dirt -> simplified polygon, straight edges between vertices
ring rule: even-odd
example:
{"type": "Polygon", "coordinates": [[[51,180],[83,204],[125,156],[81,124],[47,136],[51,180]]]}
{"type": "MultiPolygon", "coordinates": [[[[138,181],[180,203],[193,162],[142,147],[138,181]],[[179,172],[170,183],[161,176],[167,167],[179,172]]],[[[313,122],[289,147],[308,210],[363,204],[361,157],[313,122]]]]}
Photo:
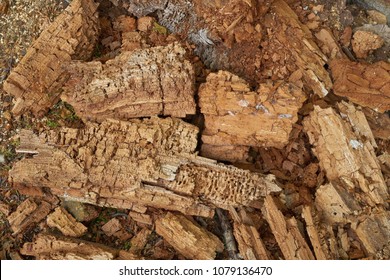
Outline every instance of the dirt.
{"type": "MultiPolygon", "coordinates": [[[[247,79],[249,90],[256,91],[256,81],[267,79],[276,80],[288,77],[297,70],[294,65],[289,52],[277,51],[281,46],[275,41],[264,42],[264,38],[272,38],[273,18],[266,18],[264,27],[251,19],[251,13],[236,22],[245,6],[232,6],[228,17],[219,16],[210,28],[208,39],[224,43],[214,49],[197,47],[194,40],[187,41],[179,31],[177,35],[170,32],[178,27],[167,26],[151,17],[136,25],[124,8],[115,6],[107,0],[99,0],[101,35],[92,57],[104,63],[119,54],[129,32],[139,32],[139,41],[127,41],[125,48],[132,50],[145,47],[164,46],[179,39],[188,51],[188,58],[195,70],[196,91],[209,72],[222,68],[247,79]],[[223,52],[228,60],[220,61],[213,57],[223,52]],[[233,32],[226,32],[228,28],[236,26],[233,32]],[[226,26],[221,31],[218,26],[226,26]],[[258,50],[265,49],[268,53],[258,50]]],[[[61,127],[83,129],[85,124],[68,103],[60,101],[40,118],[27,113],[15,118],[12,112],[14,98],[3,91],[3,83],[25,54],[28,48],[44,29],[68,6],[69,2],[60,0],[0,0],[0,189],[0,259],[10,259],[20,257],[19,252],[25,242],[31,242],[40,232],[54,232],[43,219],[32,223],[19,234],[14,234],[8,216],[15,211],[20,204],[34,198],[29,195],[23,195],[9,185],[8,179],[9,171],[24,156],[14,151],[20,144],[19,133],[23,128],[42,133],[61,127]]],[[[288,127],[292,131],[289,139],[284,139],[285,148],[245,148],[242,155],[251,160],[234,164],[242,168],[272,174],[286,185],[282,196],[285,200],[285,212],[293,213],[306,202],[312,201],[315,186],[326,181],[325,175],[320,171],[317,159],[310,150],[309,143],[301,128],[302,118],[312,110],[314,105],[326,106],[342,99],[330,92],[324,100],[311,96],[296,115],[296,126],[288,127]]],[[[298,16],[299,20],[314,34],[326,29],[342,47],[342,52],[351,60],[361,62],[373,62],[388,59],[387,43],[383,41],[383,36],[356,30],[365,24],[378,24],[384,21],[383,13],[371,12],[357,0],[348,5],[346,0],[290,0],[286,1],[298,16]],[[366,39],[373,44],[368,49],[366,39]],[[360,38],[361,32],[366,35],[360,38]]],[[[152,208],[141,214],[142,210],[137,209],[136,214],[128,210],[51,200],[49,204],[62,206],[88,229],[82,238],[88,241],[104,244],[113,248],[127,250],[131,247],[130,239],[140,233],[146,235],[137,254],[144,257],[159,259],[179,259],[184,257],[159,236],[148,222],[155,215],[161,214],[159,210],[152,208]],[[111,221],[118,230],[112,233],[106,228],[111,221]]],[[[378,143],[377,154],[390,150],[388,127],[389,117],[387,113],[381,114],[366,108],[371,128],[378,143]]],[[[267,224],[258,222],[256,225],[268,251],[276,258],[281,258],[282,254],[267,224]]],[[[197,222],[223,240],[220,227],[214,218],[198,218],[197,222]]],[[[208,19],[214,18],[216,7],[201,7],[204,11],[205,25],[209,24],[208,19]]],[[[203,128],[204,123],[203,116],[197,115],[185,119],[203,128]]],[[[267,14],[271,1],[259,1],[264,4],[258,13],[267,14]]],[[[221,259],[228,258],[227,251],[215,255],[221,259]]],[[[356,249],[356,258],[363,258],[365,254],[356,249]]],[[[254,210],[253,216],[260,215],[259,210],[254,210]]],[[[315,42],[320,46],[320,41],[313,36],[315,42]]],[[[23,256],[26,260],[32,257],[23,256]]]]}

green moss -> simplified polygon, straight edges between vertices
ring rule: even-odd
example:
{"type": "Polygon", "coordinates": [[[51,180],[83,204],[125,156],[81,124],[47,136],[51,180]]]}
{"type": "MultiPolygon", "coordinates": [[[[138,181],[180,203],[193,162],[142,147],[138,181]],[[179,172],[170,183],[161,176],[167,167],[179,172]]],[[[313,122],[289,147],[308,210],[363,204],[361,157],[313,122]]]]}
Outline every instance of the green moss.
{"type": "Polygon", "coordinates": [[[167,27],[166,29],[165,27],[158,24],[159,23],[154,22],[153,31],[154,31],[161,34],[165,35],[169,34],[168,33],[167,27]]]}

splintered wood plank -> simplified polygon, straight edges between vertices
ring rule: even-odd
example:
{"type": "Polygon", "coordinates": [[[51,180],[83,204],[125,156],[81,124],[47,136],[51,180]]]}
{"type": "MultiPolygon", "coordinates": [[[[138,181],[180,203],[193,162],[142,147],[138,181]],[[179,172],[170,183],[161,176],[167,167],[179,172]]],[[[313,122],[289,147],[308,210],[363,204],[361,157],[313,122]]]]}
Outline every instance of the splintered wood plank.
{"type": "Polygon", "coordinates": [[[390,63],[382,61],[373,64],[369,64],[354,62],[344,59],[338,59],[332,61],[330,69],[334,80],[334,94],[341,96],[346,97],[354,103],[371,108],[382,113],[390,109],[390,63]]]}
{"type": "Polygon", "coordinates": [[[156,221],[156,232],[160,235],[181,254],[188,259],[213,260],[216,256],[216,252],[222,252],[224,247],[222,242],[217,237],[180,214],[174,214],[170,212],[163,217],[157,220],[156,221]]]}
{"type": "Polygon", "coordinates": [[[273,196],[267,196],[265,199],[263,209],[262,207],[262,212],[265,218],[270,226],[272,232],[282,252],[285,259],[288,260],[300,259],[307,260],[314,260],[314,257],[309,247],[304,238],[299,230],[296,219],[294,217],[290,218],[285,218],[281,211],[279,210],[272,197],[273,196]]]}
{"type": "Polygon", "coordinates": [[[78,237],[83,235],[87,232],[87,228],[83,224],[79,222],[63,208],[61,207],[57,207],[54,212],[49,215],[46,220],[49,227],[55,228],[62,232],[65,236],[78,237]]]}
{"type": "Polygon", "coordinates": [[[80,129],[63,128],[40,135],[40,140],[30,131],[24,130],[21,135],[20,150],[24,150],[25,143],[39,153],[30,158],[26,158],[15,164],[8,177],[15,188],[23,188],[23,186],[48,187],[52,193],[70,200],[77,200],[97,205],[121,208],[132,208],[134,203],[159,208],[178,211],[190,215],[212,217],[215,205],[222,208],[241,205],[252,205],[269,193],[280,191],[272,175],[264,175],[221,164],[195,155],[198,128],[177,119],[166,118],[166,119],[153,118],[128,122],[109,120],[99,124],[87,122],[84,128],[80,129]],[[32,143],[36,143],[36,147],[31,147],[32,143]]]}
{"type": "Polygon", "coordinates": [[[290,133],[294,124],[298,119],[298,112],[306,98],[305,94],[295,85],[283,82],[275,82],[261,83],[257,92],[251,91],[250,86],[242,79],[226,71],[220,71],[217,73],[212,73],[208,75],[206,83],[201,85],[199,91],[199,104],[202,112],[205,116],[205,129],[202,135],[202,141],[207,145],[214,145],[218,147],[227,145],[246,146],[260,146],[281,148],[288,143],[290,133]]]}
{"type": "Polygon", "coordinates": [[[108,61],[104,64],[98,61],[90,62],[72,62],[68,68],[70,77],[60,98],[73,106],[78,116],[85,120],[102,121],[109,118],[126,120],[130,118],[160,115],[169,115],[177,117],[184,117],[188,114],[195,114],[196,110],[194,99],[194,86],[195,80],[193,67],[189,61],[185,59],[185,50],[178,44],[171,44],[165,47],[161,46],[130,52],[125,52],[108,61]]]}
{"type": "Polygon", "coordinates": [[[324,241],[321,241],[321,239],[318,230],[311,212],[312,211],[311,207],[306,205],[302,209],[302,216],[304,219],[306,223],[306,229],[309,237],[311,241],[311,244],[313,248],[315,256],[317,260],[322,260],[331,259],[330,255],[329,254],[329,249],[324,241]]]}
{"type": "Polygon", "coordinates": [[[115,249],[96,243],[94,243],[78,239],[60,236],[39,233],[35,238],[33,242],[26,242],[20,250],[21,255],[33,256],[39,260],[110,260],[114,259],[118,256],[119,250],[115,249]]]}
{"type": "Polygon", "coordinates": [[[26,54],[19,63],[11,72],[4,84],[4,90],[8,93],[16,97],[16,102],[12,112],[17,116],[27,111],[31,111],[36,115],[41,115],[47,111],[52,105],[59,101],[60,90],[66,78],[63,67],[73,59],[88,59],[93,51],[99,35],[99,22],[97,12],[98,5],[92,0],[75,0],[60,14],[50,26],[43,31],[39,37],[28,50],[26,54]]]}
{"type": "Polygon", "coordinates": [[[7,218],[9,222],[14,235],[16,235],[22,232],[28,228],[35,225],[47,217],[53,207],[50,203],[39,199],[28,198],[20,204],[14,212],[10,214],[7,218]]]}
{"type": "Polygon", "coordinates": [[[388,198],[388,191],[381,172],[381,168],[372,145],[370,137],[367,140],[363,132],[357,132],[359,127],[366,127],[366,125],[353,125],[354,119],[344,118],[338,114],[331,108],[322,109],[318,106],[314,106],[314,111],[303,121],[305,130],[313,147],[313,151],[319,160],[320,168],[325,171],[327,178],[331,181],[335,181],[347,192],[351,192],[358,201],[370,206],[378,204],[384,204],[388,198]]]}

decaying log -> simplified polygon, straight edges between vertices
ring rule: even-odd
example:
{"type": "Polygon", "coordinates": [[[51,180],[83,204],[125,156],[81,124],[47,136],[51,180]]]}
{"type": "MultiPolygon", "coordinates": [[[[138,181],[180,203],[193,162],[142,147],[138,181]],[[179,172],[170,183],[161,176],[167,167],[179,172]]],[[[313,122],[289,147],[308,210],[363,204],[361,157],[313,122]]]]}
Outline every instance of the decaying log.
{"type": "Polygon", "coordinates": [[[244,209],[242,209],[237,213],[238,219],[234,221],[234,236],[237,242],[239,249],[240,255],[246,260],[265,260],[270,259],[270,255],[265,246],[262,240],[258,231],[254,225],[252,220],[246,214],[244,209]]]}
{"type": "Polygon", "coordinates": [[[337,95],[346,97],[353,102],[362,106],[366,106],[382,113],[390,109],[390,63],[385,62],[383,61],[372,64],[367,64],[354,62],[344,59],[332,60],[331,66],[331,70],[334,81],[334,93],[337,95]]]}
{"type": "MultiPolygon", "coordinates": [[[[353,123],[360,118],[344,118],[336,113],[334,109],[330,108],[325,109],[315,106],[313,111],[308,118],[304,119],[304,127],[309,137],[310,143],[314,146],[313,151],[319,160],[320,168],[325,171],[327,178],[331,181],[336,181],[347,193],[352,192],[358,201],[364,202],[364,204],[371,206],[378,204],[385,204],[388,197],[388,191],[382,174],[381,169],[372,144],[373,139],[368,138],[364,135],[370,135],[370,132],[359,131],[358,129],[367,128],[367,125],[363,123],[357,124],[353,123]]],[[[354,112],[351,108],[349,112],[354,112]]]]}
{"type": "Polygon", "coordinates": [[[103,121],[108,118],[112,118],[126,120],[130,118],[160,115],[169,115],[177,117],[184,117],[188,114],[194,114],[196,110],[194,99],[194,72],[191,63],[185,59],[185,51],[179,44],[171,44],[165,47],[160,46],[131,52],[125,52],[103,64],[99,61],[91,62],[72,62],[67,70],[71,73],[71,78],[66,84],[61,98],[73,106],[78,116],[85,120],[103,121]]]}
{"type": "Polygon", "coordinates": [[[60,231],[66,236],[76,237],[80,237],[81,236],[87,232],[87,228],[83,224],[79,222],[67,212],[64,208],[60,207],[57,207],[54,212],[49,215],[46,220],[49,227],[56,228],[60,231]]]}
{"type": "Polygon", "coordinates": [[[111,260],[116,258],[120,251],[97,243],[88,242],[83,240],[66,237],[44,234],[41,233],[35,237],[34,241],[25,243],[20,251],[21,255],[33,256],[39,260],[111,260]]]}
{"type": "Polygon", "coordinates": [[[282,252],[285,259],[288,260],[300,259],[307,260],[313,260],[314,257],[309,247],[301,233],[298,227],[297,221],[294,217],[286,218],[278,208],[272,196],[267,196],[265,199],[263,209],[262,207],[262,212],[269,225],[282,252]]]}
{"type": "Polygon", "coordinates": [[[305,94],[295,85],[283,82],[275,82],[261,83],[257,92],[252,91],[247,83],[242,79],[226,71],[221,71],[208,75],[206,83],[201,85],[199,91],[199,104],[202,112],[205,116],[205,129],[202,135],[203,143],[208,145],[223,146],[227,145],[250,146],[260,146],[281,148],[288,143],[290,133],[294,124],[298,118],[297,114],[306,98],[305,94]]]}
{"type": "Polygon", "coordinates": [[[252,85],[256,85],[261,78],[269,77],[287,80],[292,73],[299,69],[305,85],[321,96],[326,95],[331,85],[331,81],[327,72],[323,67],[326,63],[326,58],[315,44],[308,28],[299,22],[298,17],[283,0],[272,1],[255,0],[247,1],[242,0],[214,1],[186,1],[160,0],[152,1],[140,0],[136,1],[128,0],[111,0],[114,4],[122,6],[135,16],[139,17],[156,12],[159,22],[173,33],[177,33],[193,42],[196,46],[196,51],[209,68],[217,70],[227,70],[249,81],[252,85]],[[278,62],[276,68],[274,62],[278,62]]]}
{"type": "Polygon", "coordinates": [[[168,212],[165,216],[157,220],[156,221],[156,232],[160,235],[181,254],[188,259],[197,259],[201,260],[212,259],[216,258],[216,252],[222,252],[224,247],[222,242],[217,237],[180,214],[175,214],[168,212]]]}
{"type": "Polygon", "coordinates": [[[73,59],[77,59],[84,60],[89,58],[93,51],[99,35],[99,23],[97,13],[97,4],[92,0],[74,0],[55,20],[48,28],[43,31],[39,37],[28,50],[27,53],[19,63],[12,71],[4,84],[4,90],[8,93],[16,97],[16,103],[13,109],[14,114],[19,115],[30,110],[36,115],[40,115],[44,113],[53,105],[59,101],[60,90],[66,78],[63,67],[73,59]]]}
{"type": "Polygon", "coordinates": [[[166,118],[166,119],[153,118],[128,122],[109,120],[100,124],[89,123],[82,129],[63,128],[41,135],[39,140],[31,131],[26,130],[22,131],[20,150],[25,152],[24,143],[28,144],[29,149],[36,154],[17,163],[9,173],[9,180],[16,188],[25,186],[46,187],[54,194],[64,198],[81,201],[102,206],[110,206],[118,208],[132,208],[127,206],[132,203],[178,211],[190,215],[211,217],[215,206],[223,208],[254,204],[269,193],[281,190],[273,181],[274,177],[239,169],[232,166],[226,166],[205,158],[199,157],[194,154],[197,143],[198,128],[177,119],[166,118]]]}
{"type": "Polygon", "coordinates": [[[20,204],[14,212],[10,214],[7,218],[9,222],[14,235],[22,232],[28,228],[35,225],[47,217],[54,205],[51,204],[43,200],[38,199],[28,198],[20,204]]]}

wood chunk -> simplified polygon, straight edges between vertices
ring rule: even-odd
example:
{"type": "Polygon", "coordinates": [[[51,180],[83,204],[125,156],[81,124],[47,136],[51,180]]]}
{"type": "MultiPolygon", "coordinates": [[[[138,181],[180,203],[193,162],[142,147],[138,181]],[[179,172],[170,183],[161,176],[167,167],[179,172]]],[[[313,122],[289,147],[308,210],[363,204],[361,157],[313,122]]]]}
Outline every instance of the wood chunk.
{"type": "Polygon", "coordinates": [[[16,235],[26,230],[26,229],[35,225],[47,217],[51,210],[53,206],[49,203],[45,201],[37,200],[32,198],[28,198],[19,205],[15,211],[8,216],[8,220],[14,235],[16,235]]]}
{"type": "Polygon", "coordinates": [[[274,236],[277,241],[280,248],[286,260],[302,259],[305,260],[314,260],[314,257],[309,247],[301,233],[298,228],[297,222],[294,217],[290,218],[285,218],[281,211],[277,207],[272,196],[267,196],[265,199],[263,209],[262,207],[262,212],[270,227],[274,236]]]}
{"type": "Polygon", "coordinates": [[[119,250],[115,249],[96,243],[88,242],[83,240],[39,233],[35,238],[34,241],[25,243],[20,251],[22,255],[34,256],[37,260],[111,260],[117,258],[119,250]]]}
{"type": "Polygon", "coordinates": [[[367,107],[366,106],[363,110],[373,134],[375,138],[381,139],[384,140],[390,140],[390,117],[387,113],[382,114],[375,111],[367,107]]]}
{"type": "Polygon", "coordinates": [[[11,210],[9,205],[1,201],[0,202],[0,211],[3,215],[8,216],[11,210]]]}
{"type": "Polygon", "coordinates": [[[131,240],[131,246],[128,252],[136,255],[142,255],[142,251],[147,243],[149,237],[152,232],[151,230],[147,228],[144,228],[136,234],[131,240]]]}
{"type": "Polygon", "coordinates": [[[73,106],[78,116],[85,120],[92,120],[101,122],[109,118],[125,120],[136,117],[142,117],[158,115],[169,115],[177,117],[184,117],[188,114],[195,114],[196,108],[194,100],[194,71],[190,62],[185,59],[185,50],[177,44],[171,44],[165,47],[161,46],[129,52],[124,52],[103,64],[97,61],[91,62],[73,62],[68,69],[71,75],[70,79],[66,84],[61,98],[73,106]]]}
{"type": "Polygon", "coordinates": [[[119,220],[117,218],[113,218],[110,220],[102,226],[102,230],[107,236],[111,236],[122,229],[122,227],[119,220]]]}
{"type": "Polygon", "coordinates": [[[378,49],[379,48],[384,44],[384,40],[378,35],[372,32],[360,30],[359,30],[354,33],[352,41],[352,47],[355,54],[357,58],[367,58],[368,54],[374,50],[378,49]]]}
{"type": "Polygon", "coordinates": [[[390,63],[385,62],[383,61],[372,64],[365,64],[342,59],[336,59],[330,64],[332,74],[334,81],[334,94],[341,96],[346,97],[354,103],[371,108],[382,113],[390,109],[390,63]]]}
{"type": "Polygon", "coordinates": [[[254,225],[252,220],[246,214],[244,208],[238,213],[239,217],[239,221],[234,221],[234,236],[237,242],[239,249],[240,255],[246,260],[266,260],[270,259],[270,255],[268,251],[267,251],[258,231],[254,225]]]}
{"type": "Polygon", "coordinates": [[[144,260],[144,258],[140,256],[133,253],[127,252],[129,251],[120,250],[119,253],[118,258],[117,256],[116,260],[144,260]]]}
{"type": "Polygon", "coordinates": [[[156,232],[160,235],[181,254],[188,259],[211,260],[216,257],[216,252],[222,252],[224,247],[222,242],[214,235],[203,228],[199,226],[182,215],[169,212],[163,217],[157,220],[156,221],[156,232]]]}
{"type": "Polygon", "coordinates": [[[153,225],[153,221],[151,216],[147,214],[137,213],[139,212],[130,211],[129,213],[129,217],[135,221],[139,223],[150,225],[153,225]]]}
{"type": "Polygon", "coordinates": [[[390,256],[383,256],[383,250],[390,247],[390,213],[387,211],[380,211],[382,212],[372,214],[358,224],[355,230],[357,236],[360,240],[369,256],[381,259],[386,259],[390,256]]]}
{"type": "Polygon", "coordinates": [[[212,217],[215,205],[222,208],[243,205],[251,205],[269,193],[280,191],[272,175],[264,175],[220,164],[208,159],[196,156],[194,152],[197,144],[197,128],[178,119],[153,119],[137,120],[129,122],[108,120],[100,124],[87,122],[85,128],[79,129],[63,128],[42,134],[39,141],[31,131],[22,131],[20,149],[24,150],[24,143],[28,143],[38,153],[31,158],[26,158],[15,164],[9,175],[9,180],[15,186],[31,185],[37,187],[47,187],[54,194],[64,198],[104,206],[130,209],[136,204],[177,211],[190,215],[212,217]]]}
{"type": "Polygon", "coordinates": [[[89,58],[93,51],[99,35],[99,23],[97,13],[97,9],[98,5],[92,0],[75,0],[62,12],[48,28],[43,31],[39,37],[28,50],[26,54],[16,67],[12,71],[7,79],[4,83],[4,90],[8,93],[16,97],[16,101],[13,111],[13,115],[19,115],[27,111],[31,111],[36,115],[41,115],[47,111],[52,105],[59,101],[60,90],[66,78],[63,67],[73,59],[77,59],[84,60],[89,58]]]}
{"type": "Polygon", "coordinates": [[[330,60],[337,58],[341,59],[342,58],[346,58],[346,56],[343,52],[341,47],[336,40],[332,34],[331,31],[323,28],[320,31],[315,34],[315,37],[323,44],[319,46],[323,52],[328,58],[330,60]]]}
{"type": "Polygon", "coordinates": [[[49,215],[46,220],[49,227],[56,228],[60,231],[66,236],[77,237],[79,237],[83,235],[87,232],[87,228],[83,224],[79,222],[72,216],[63,208],[61,207],[57,207],[54,212],[49,215]]]}
{"type": "Polygon", "coordinates": [[[311,212],[312,211],[311,207],[306,205],[302,209],[302,216],[304,219],[306,223],[306,230],[310,239],[312,247],[313,247],[314,253],[317,260],[322,260],[331,259],[330,253],[326,243],[322,240],[321,239],[318,230],[311,212]]]}
{"type": "Polygon", "coordinates": [[[357,126],[352,123],[348,119],[344,119],[331,108],[322,109],[318,106],[314,106],[314,111],[303,121],[305,130],[308,134],[310,142],[313,146],[313,151],[319,160],[320,168],[325,171],[327,178],[331,181],[337,181],[345,191],[353,193],[357,200],[362,202],[367,205],[373,206],[377,204],[385,204],[388,197],[388,191],[380,167],[370,140],[365,138],[360,133],[356,133],[352,130],[367,125],[357,126]]]}
{"type": "Polygon", "coordinates": [[[223,161],[227,161],[235,163],[247,163],[250,158],[249,151],[250,147],[248,146],[225,145],[221,146],[211,145],[204,142],[201,147],[200,155],[207,158],[223,161]]]}
{"type": "Polygon", "coordinates": [[[228,145],[258,146],[275,147],[281,148],[288,143],[289,136],[293,125],[298,119],[297,113],[306,99],[306,97],[302,90],[294,85],[282,82],[270,82],[260,84],[257,92],[253,92],[244,80],[226,71],[220,71],[217,73],[212,73],[208,75],[206,83],[201,85],[199,91],[199,104],[201,108],[201,112],[205,115],[205,129],[202,136],[203,142],[209,145],[223,146],[228,145]]]}

